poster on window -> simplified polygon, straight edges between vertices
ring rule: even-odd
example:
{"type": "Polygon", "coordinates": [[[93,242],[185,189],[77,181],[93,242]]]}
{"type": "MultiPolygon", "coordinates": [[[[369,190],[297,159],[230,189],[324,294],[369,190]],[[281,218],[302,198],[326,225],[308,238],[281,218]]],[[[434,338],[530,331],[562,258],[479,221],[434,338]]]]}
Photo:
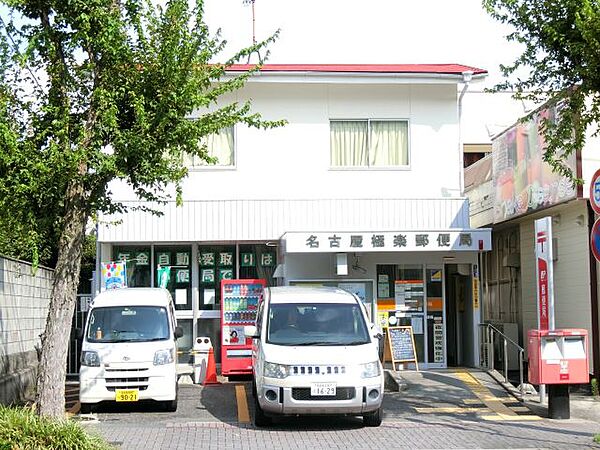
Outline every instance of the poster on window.
{"type": "Polygon", "coordinates": [[[413,333],[416,334],[423,334],[423,317],[421,316],[412,316],[411,319],[411,325],[413,329],[413,333]]]}
{"type": "Polygon", "coordinates": [[[158,285],[158,287],[164,288],[168,288],[169,283],[170,279],[170,273],[171,269],[170,265],[165,267],[159,267],[157,271],[158,285]]]}
{"type": "Polygon", "coordinates": [[[399,307],[396,309],[417,312],[423,312],[424,283],[420,280],[397,280],[395,283],[395,299],[399,307]],[[401,306],[402,300],[404,304],[401,306]]]}
{"type": "Polygon", "coordinates": [[[126,275],[125,262],[110,262],[106,263],[102,263],[102,268],[101,268],[104,285],[107,290],[127,287],[127,279],[126,275]]]}

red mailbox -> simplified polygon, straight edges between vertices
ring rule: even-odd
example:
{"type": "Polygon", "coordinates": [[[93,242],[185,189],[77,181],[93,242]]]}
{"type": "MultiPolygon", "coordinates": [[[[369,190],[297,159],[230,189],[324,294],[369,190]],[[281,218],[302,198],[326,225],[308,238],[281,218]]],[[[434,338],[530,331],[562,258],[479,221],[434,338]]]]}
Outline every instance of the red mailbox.
{"type": "Polygon", "coordinates": [[[576,384],[589,382],[587,330],[583,329],[557,329],[555,330],[528,330],[528,336],[529,382],[533,384],[576,384]]]}

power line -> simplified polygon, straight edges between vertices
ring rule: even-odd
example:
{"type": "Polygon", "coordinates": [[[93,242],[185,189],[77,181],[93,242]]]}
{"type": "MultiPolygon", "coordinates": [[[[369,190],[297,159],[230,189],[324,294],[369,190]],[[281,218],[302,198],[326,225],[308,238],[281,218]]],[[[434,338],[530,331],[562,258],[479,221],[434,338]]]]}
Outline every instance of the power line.
{"type": "MultiPolygon", "coordinates": [[[[17,54],[21,55],[20,54],[18,47],[11,34],[9,33],[8,28],[1,15],[0,17],[0,22],[5,31],[5,33],[9,40],[12,42],[13,46],[13,50],[17,54]]],[[[26,69],[27,69],[31,76],[33,80],[39,89],[42,90],[42,87],[39,82],[37,78],[28,64],[25,64],[26,69]]]]}

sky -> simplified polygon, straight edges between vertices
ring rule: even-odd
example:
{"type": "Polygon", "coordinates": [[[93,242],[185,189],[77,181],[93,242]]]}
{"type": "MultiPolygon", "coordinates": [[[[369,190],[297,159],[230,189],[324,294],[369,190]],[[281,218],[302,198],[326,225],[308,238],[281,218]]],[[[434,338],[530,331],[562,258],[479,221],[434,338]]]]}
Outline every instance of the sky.
{"type": "MultiPolygon", "coordinates": [[[[488,15],[478,0],[255,0],[256,40],[265,39],[279,28],[281,37],[270,46],[271,53],[267,63],[456,63],[486,69],[490,75],[482,82],[471,85],[463,103],[463,139],[471,143],[489,143],[492,135],[515,123],[526,111],[521,102],[514,101],[509,94],[497,95],[482,94],[483,89],[503,81],[499,64],[511,64],[520,54],[522,49],[516,44],[508,42],[505,37],[512,30],[488,15]]],[[[223,37],[228,43],[220,61],[252,43],[252,8],[241,0],[204,0],[205,14],[204,19],[212,33],[220,29],[223,37]]]]}
{"type": "MultiPolygon", "coordinates": [[[[457,63],[489,70],[489,75],[484,84],[489,86],[502,80],[498,64],[514,62],[521,49],[513,43],[508,43],[504,37],[511,30],[491,18],[484,10],[479,0],[255,0],[256,38],[260,40],[270,36],[275,30],[280,29],[280,37],[271,47],[270,63],[457,63]]],[[[252,7],[244,4],[244,0],[205,0],[205,21],[213,33],[220,27],[223,38],[229,42],[223,56],[230,56],[235,50],[252,44],[252,7]]]]}

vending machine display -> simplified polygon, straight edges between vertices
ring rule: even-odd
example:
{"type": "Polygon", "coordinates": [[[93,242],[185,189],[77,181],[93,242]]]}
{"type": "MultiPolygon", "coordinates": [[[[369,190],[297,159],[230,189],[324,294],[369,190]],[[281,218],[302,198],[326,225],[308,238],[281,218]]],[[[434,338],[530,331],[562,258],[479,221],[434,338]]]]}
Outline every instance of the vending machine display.
{"type": "Polygon", "coordinates": [[[221,354],[221,369],[222,375],[227,376],[252,373],[252,338],[244,336],[244,325],[255,325],[258,306],[263,297],[263,293],[266,282],[262,279],[245,279],[243,280],[222,280],[221,285],[221,333],[222,337],[221,354]]]}

